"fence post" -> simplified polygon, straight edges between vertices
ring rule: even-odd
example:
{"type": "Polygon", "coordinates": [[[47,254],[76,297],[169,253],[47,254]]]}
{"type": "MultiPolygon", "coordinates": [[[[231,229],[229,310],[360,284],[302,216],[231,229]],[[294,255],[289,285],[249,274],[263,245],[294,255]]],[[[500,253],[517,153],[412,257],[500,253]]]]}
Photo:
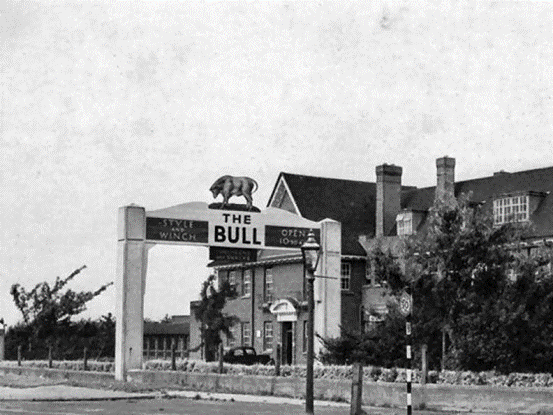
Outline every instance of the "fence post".
{"type": "Polygon", "coordinates": [[[19,345],[17,350],[18,362],[18,366],[21,366],[22,362],[21,364],[22,358],[22,347],[23,346],[19,345]]]}
{"type": "Polygon", "coordinates": [[[172,340],[171,349],[171,367],[173,371],[176,371],[176,345],[174,339],[172,340]]]}
{"type": "Polygon", "coordinates": [[[421,376],[421,384],[425,385],[427,382],[428,374],[427,353],[427,345],[423,343],[422,347],[421,354],[422,371],[421,376]]]}
{"type": "Polygon", "coordinates": [[[223,344],[222,341],[219,345],[219,362],[218,373],[221,374],[223,373],[223,353],[224,351],[223,344]]]}
{"type": "Polygon", "coordinates": [[[52,347],[51,345],[50,345],[49,344],[48,359],[48,367],[51,368],[53,367],[52,347]]]}
{"type": "Polygon", "coordinates": [[[276,376],[280,376],[281,360],[281,347],[280,343],[278,343],[276,344],[275,353],[275,374],[276,376]]]}
{"type": "Polygon", "coordinates": [[[362,402],[363,376],[363,367],[361,363],[357,362],[353,364],[353,376],[351,394],[351,398],[350,415],[362,415],[363,413],[361,406],[362,402]]]}
{"type": "Polygon", "coordinates": [[[87,347],[84,347],[83,355],[84,365],[84,371],[88,371],[88,351],[87,347]]]}

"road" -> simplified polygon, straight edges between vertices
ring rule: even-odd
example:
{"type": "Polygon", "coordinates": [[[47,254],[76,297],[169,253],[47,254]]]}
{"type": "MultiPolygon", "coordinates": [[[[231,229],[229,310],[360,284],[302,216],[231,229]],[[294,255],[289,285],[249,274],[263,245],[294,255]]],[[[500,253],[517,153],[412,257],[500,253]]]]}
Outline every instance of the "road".
{"type": "MultiPolygon", "coordinates": [[[[49,402],[32,402],[28,401],[10,402],[0,402],[0,414],[5,415],[15,414],[66,415],[84,415],[88,414],[132,415],[152,414],[177,415],[203,415],[207,414],[230,415],[248,415],[252,414],[279,415],[286,415],[305,414],[305,406],[289,404],[254,403],[184,399],[140,399],[111,401],[49,402]]],[[[315,415],[349,415],[349,406],[315,406],[315,415]]],[[[370,408],[370,415],[400,415],[406,413],[405,409],[370,408]]],[[[446,412],[414,411],[415,415],[444,415],[446,412]]]]}

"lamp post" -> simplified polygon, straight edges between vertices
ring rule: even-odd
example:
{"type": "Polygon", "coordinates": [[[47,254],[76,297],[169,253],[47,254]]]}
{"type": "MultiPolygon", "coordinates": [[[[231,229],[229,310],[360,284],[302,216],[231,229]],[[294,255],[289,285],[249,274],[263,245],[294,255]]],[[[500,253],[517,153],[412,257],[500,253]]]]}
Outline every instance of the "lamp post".
{"type": "Polygon", "coordinates": [[[314,355],[314,281],[315,277],[314,274],[319,258],[320,250],[320,246],[315,239],[314,233],[311,229],[307,239],[301,247],[306,276],[307,284],[308,317],[307,328],[307,351],[306,374],[306,414],[314,414],[313,390],[314,388],[313,377],[314,355]]]}

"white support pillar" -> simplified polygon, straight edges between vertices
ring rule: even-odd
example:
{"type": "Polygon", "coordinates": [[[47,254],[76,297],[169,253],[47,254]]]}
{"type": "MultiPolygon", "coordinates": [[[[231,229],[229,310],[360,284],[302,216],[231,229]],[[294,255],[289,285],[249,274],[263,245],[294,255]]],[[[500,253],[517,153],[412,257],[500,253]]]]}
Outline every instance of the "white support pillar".
{"type": "Polygon", "coordinates": [[[143,352],[144,290],[147,265],[147,248],[145,243],[146,229],[146,215],[144,207],[132,205],[119,208],[118,219],[118,236],[116,282],[116,312],[115,379],[125,381],[128,369],[138,369],[142,368],[143,352]]]}
{"type": "MultiPolygon", "coordinates": [[[[315,276],[319,275],[332,278],[315,278],[315,332],[323,337],[340,337],[341,312],[341,223],[330,219],[326,219],[321,222],[321,239],[320,243],[322,252],[318,267],[315,276]]],[[[321,341],[315,341],[315,355],[318,355],[321,348],[321,341]]]]}
{"type": "Polygon", "coordinates": [[[3,361],[5,358],[5,329],[2,327],[0,327],[0,361],[3,361]]]}

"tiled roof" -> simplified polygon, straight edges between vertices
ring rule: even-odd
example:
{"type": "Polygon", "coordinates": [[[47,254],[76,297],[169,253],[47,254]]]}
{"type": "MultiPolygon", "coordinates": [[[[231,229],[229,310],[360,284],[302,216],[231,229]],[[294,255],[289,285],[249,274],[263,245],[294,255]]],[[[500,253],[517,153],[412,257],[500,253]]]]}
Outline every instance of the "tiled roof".
{"type": "MultiPolygon", "coordinates": [[[[531,217],[534,226],[534,230],[531,236],[537,237],[553,235],[553,167],[510,173],[503,172],[492,176],[477,179],[455,182],[455,196],[458,197],[462,194],[471,194],[471,201],[480,203],[484,202],[486,209],[492,209],[494,198],[503,194],[530,191],[543,193],[543,198],[531,217]]],[[[402,209],[427,211],[432,205],[434,200],[435,186],[407,191],[402,198],[402,209]]]]}
{"type": "Polygon", "coordinates": [[[279,177],[278,184],[281,176],[286,181],[302,217],[315,221],[319,221],[328,218],[341,222],[342,226],[342,255],[359,255],[364,256],[366,253],[358,241],[359,235],[375,234],[375,221],[376,187],[375,183],[350,180],[318,177],[293,174],[282,172],[279,177]]]}

